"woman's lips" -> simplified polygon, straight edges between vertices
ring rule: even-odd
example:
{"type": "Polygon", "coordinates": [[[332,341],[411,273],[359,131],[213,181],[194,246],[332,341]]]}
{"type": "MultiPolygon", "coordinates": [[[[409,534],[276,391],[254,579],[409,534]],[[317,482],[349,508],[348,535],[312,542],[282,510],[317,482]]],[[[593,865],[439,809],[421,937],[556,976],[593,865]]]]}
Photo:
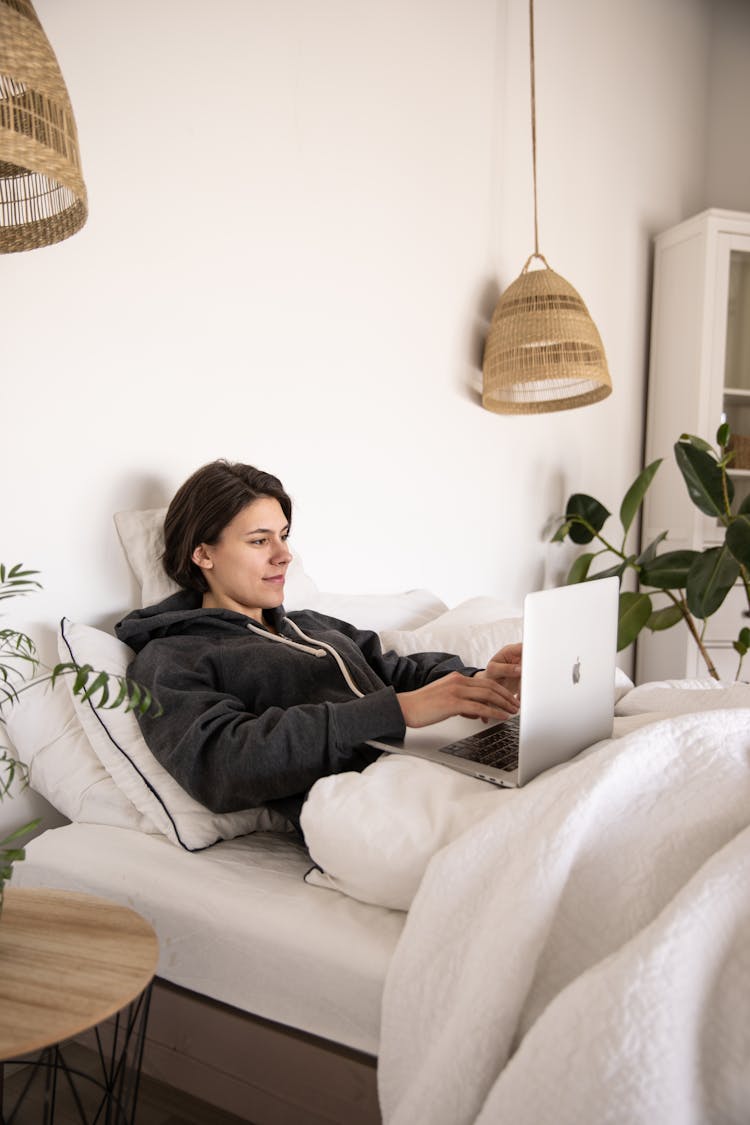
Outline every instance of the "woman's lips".
{"type": "Polygon", "coordinates": [[[285,575],[280,575],[276,576],[272,576],[263,580],[274,584],[283,584],[285,580],[285,575]]]}

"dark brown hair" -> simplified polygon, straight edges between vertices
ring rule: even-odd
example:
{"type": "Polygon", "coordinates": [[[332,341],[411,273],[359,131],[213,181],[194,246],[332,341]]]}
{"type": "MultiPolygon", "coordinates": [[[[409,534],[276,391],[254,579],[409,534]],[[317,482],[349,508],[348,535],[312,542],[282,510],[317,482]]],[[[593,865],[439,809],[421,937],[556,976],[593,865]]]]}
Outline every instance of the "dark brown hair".
{"type": "Polygon", "coordinates": [[[165,573],[183,588],[206,592],[208,586],[201,569],[192,560],[192,554],[199,543],[216,544],[226,526],[249,504],[260,498],[270,497],[278,501],[287,520],[291,524],[292,504],[280,481],[274,476],[243,463],[233,463],[221,459],[203,466],[191,475],[176,492],[167,510],[164,526],[165,549],[162,558],[165,573]]]}

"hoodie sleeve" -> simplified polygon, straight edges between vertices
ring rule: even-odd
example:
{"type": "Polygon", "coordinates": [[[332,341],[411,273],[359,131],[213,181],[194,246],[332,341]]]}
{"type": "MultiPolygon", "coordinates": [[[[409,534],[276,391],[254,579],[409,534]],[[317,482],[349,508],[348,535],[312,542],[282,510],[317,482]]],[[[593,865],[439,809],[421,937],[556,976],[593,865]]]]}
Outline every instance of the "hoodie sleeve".
{"type": "Polygon", "coordinates": [[[368,739],[404,737],[405,726],[394,688],[389,685],[362,698],[341,702],[303,704],[285,708],[271,707],[258,714],[250,713],[240,699],[221,689],[220,652],[206,651],[200,654],[172,642],[155,640],[140,651],[128,674],[150,689],[162,712],[138,717],[143,735],[154,756],[190,795],[214,812],[229,812],[306,792],[319,777],[363,766],[361,747],[368,739]]]}

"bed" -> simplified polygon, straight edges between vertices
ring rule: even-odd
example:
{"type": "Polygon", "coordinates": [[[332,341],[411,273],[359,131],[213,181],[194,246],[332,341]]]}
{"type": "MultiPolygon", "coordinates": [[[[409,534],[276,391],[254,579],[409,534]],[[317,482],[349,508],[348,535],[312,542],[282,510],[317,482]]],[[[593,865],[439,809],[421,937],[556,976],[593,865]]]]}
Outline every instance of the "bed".
{"type": "MultiPolygon", "coordinates": [[[[750,686],[697,681],[634,686],[619,674],[614,736],[517,792],[503,792],[428,762],[385,756],[361,774],[343,774],[316,784],[303,818],[307,846],[280,825],[209,814],[172,786],[135,737],[133,717],[119,711],[97,712],[61,689],[32,688],[9,718],[11,738],[31,770],[31,783],[71,821],[36,837],[14,875],[14,885],[60,887],[100,894],[135,908],[153,923],[161,940],[158,978],[144,1069],[255,1122],[414,1125],[569,1122],[746,1122],[750,1098],[750,686]]],[[[518,613],[490,598],[476,598],[450,610],[426,590],[375,598],[321,594],[299,564],[286,599],[379,628],[384,644],[402,651],[453,650],[475,665],[521,633],[518,613]]],[[[121,515],[117,527],[146,604],[160,593],[155,559],[160,512],[121,515]]],[[[126,657],[112,637],[78,622],[61,623],[60,653],[116,672],[126,657]]]]}

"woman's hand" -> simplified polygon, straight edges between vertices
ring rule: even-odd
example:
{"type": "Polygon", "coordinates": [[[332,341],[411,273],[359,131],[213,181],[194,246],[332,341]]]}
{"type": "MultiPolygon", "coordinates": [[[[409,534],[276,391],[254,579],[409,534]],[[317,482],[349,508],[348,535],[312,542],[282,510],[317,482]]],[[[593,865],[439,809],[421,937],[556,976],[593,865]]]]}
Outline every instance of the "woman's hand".
{"type": "MultiPolygon", "coordinates": [[[[450,717],[459,715],[463,717],[497,721],[502,721],[516,714],[519,708],[517,695],[520,672],[509,677],[515,686],[510,691],[503,681],[507,675],[496,677],[485,670],[469,678],[458,672],[453,672],[416,690],[396,694],[407,727],[423,727],[450,717]]],[[[510,649],[519,648],[517,659],[500,661],[499,667],[520,662],[520,646],[509,646],[496,655],[495,660],[510,649]]]]}
{"type": "Polygon", "coordinates": [[[504,647],[494,655],[484,670],[477,673],[474,678],[488,678],[503,686],[516,696],[520,695],[522,665],[522,643],[514,643],[504,647]]]}

